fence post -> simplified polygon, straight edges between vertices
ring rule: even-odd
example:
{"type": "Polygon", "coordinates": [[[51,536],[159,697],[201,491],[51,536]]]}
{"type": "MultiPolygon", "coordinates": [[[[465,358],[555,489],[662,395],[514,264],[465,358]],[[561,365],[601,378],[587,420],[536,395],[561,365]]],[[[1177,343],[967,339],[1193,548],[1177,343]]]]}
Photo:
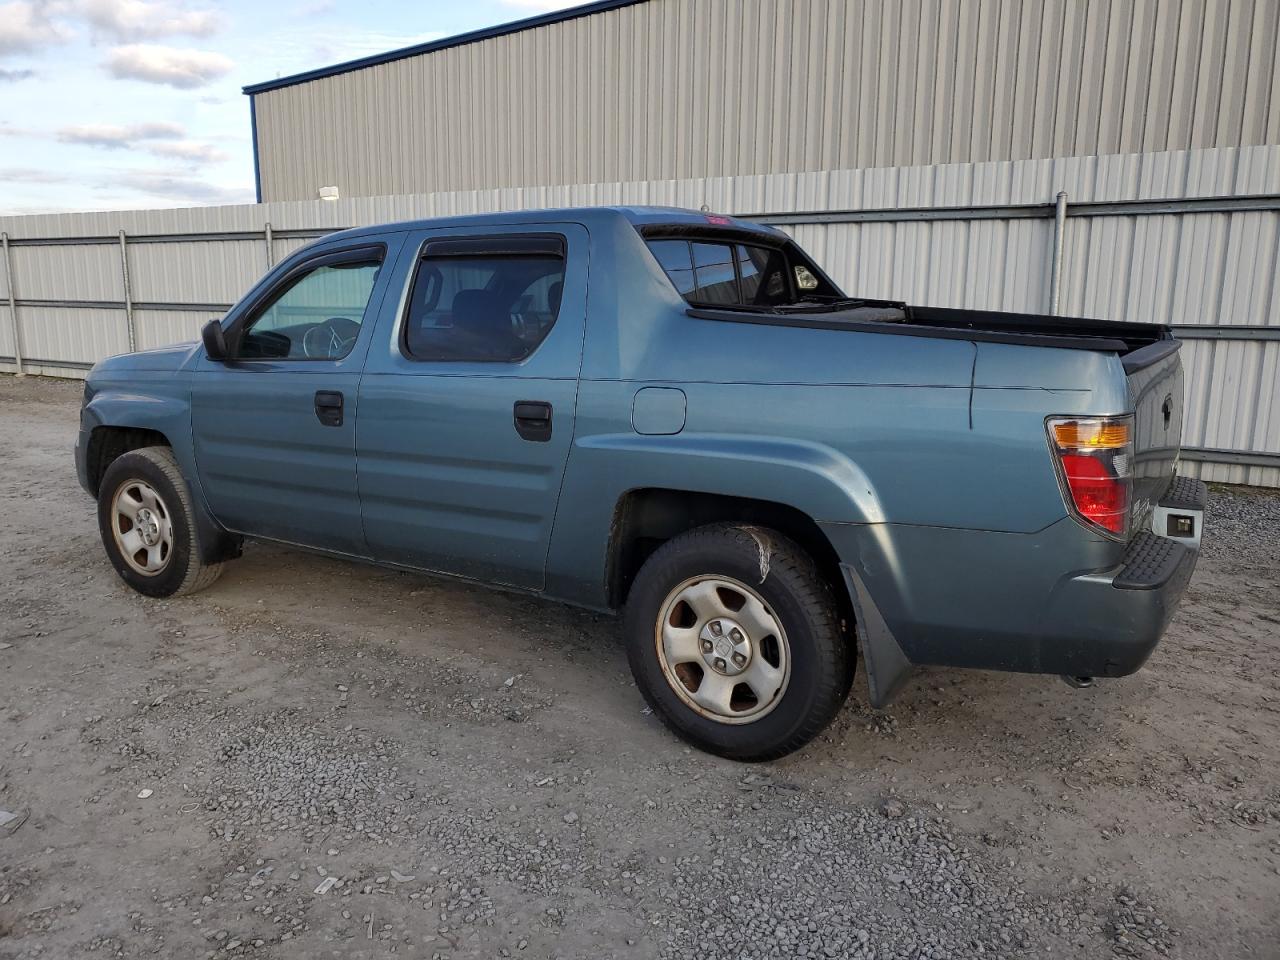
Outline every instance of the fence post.
{"type": "Polygon", "coordinates": [[[1067,193],[1061,190],[1056,197],[1054,232],[1052,258],[1049,314],[1059,315],[1063,260],[1065,241],[1065,223],[1067,207],[1067,193]]]}
{"type": "Polygon", "coordinates": [[[126,232],[121,228],[119,236],[124,302],[126,318],[129,352],[134,352],[136,348],[136,336],[127,249],[126,232]]]}
{"type": "Polygon", "coordinates": [[[11,321],[12,333],[16,371],[16,375],[23,376],[25,372],[22,351],[19,319],[17,310],[13,274],[10,257],[9,236],[7,232],[2,232],[0,236],[3,249],[3,262],[7,295],[11,321]]]}
{"type": "Polygon", "coordinates": [[[273,243],[273,229],[270,222],[264,223],[264,234],[266,253],[266,262],[268,271],[274,266],[273,243]]]}

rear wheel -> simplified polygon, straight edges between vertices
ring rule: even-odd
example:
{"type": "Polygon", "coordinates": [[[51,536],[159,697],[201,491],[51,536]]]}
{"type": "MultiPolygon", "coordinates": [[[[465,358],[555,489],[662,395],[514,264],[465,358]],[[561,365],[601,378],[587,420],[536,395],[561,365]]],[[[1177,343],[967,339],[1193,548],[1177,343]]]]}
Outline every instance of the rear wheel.
{"type": "Polygon", "coordinates": [[[841,633],[834,595],[809,556],[793,542],[774,531],[744,525],[718,524],[699,528],[668,541],[651,556],[639,572],[627,602],[625,626],[629,660],[638,685],[652,708],[676,734],[705,750],[739,761],[772,760],[802,747],[830,722],[847,696],[853,673],[853,654],[841,633]]]}
{"type": "Polygon", "coordinates": [[[202,563],[190,492],[170,448],[154,445],[125,453],[112,462],[105,472],[99,490],[98,518],[101,536],[107,554],[120,577],[136,591],[155,598],[195,592],[211,584],[221,574],[222,564],[202,563]]]}

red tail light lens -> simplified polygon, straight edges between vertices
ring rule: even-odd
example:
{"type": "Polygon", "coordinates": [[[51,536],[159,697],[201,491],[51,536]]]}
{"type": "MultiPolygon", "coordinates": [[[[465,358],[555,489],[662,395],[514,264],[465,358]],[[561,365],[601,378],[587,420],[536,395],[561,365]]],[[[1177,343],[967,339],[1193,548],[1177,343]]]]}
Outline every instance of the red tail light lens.
{"type": "Polygon", "coordinates": [[[1051,418],[1047,423],[1050,445],[1055,457],[1066,503],[1076,517],[1087,525],[1096,527],[1114,536],[1123,536],[1127,529],[1131,501],[1132,429],[1129,417],[1112,418],[1051,418]]]}
{"type": "Polygon", "coordinates": [[[1105,465],[1096,457],[1071,454],[1061,457],[1063,474],[1076,509],[1084,518],[1116,534],[1124,534],[1128,509],[1128,482],[1110,475],[1105,465]]]}

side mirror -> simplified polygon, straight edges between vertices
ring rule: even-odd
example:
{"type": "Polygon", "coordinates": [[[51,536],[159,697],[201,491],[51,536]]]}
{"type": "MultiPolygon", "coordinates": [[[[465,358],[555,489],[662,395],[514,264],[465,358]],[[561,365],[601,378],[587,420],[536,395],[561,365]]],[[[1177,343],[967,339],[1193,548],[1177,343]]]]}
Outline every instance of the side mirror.
{"type": "Polygon", "coordinates": [[[220,319],[211,319],[201,329],[201,338],[208,357],[215,361],[225,361],[229,355],[227,340],[220,319]]]}

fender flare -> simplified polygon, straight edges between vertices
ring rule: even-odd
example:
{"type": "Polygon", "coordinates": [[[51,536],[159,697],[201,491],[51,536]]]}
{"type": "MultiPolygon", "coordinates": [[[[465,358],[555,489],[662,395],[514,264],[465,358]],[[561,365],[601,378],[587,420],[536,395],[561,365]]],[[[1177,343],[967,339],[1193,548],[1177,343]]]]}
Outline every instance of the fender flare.
{"type": "Polygon", "coordinates": [[[679,489],[777,502],[796,508],[817,522],[874,523],[886,520],[880,499],[870,479],[854,461],[829,446],[799,439],[685,432],[671,436],[649,436],[633,434],[606,434],[577,441],[573,456],[591,459],[602,453],[613,462],[623,461],[628,487],[619,489],[610,506],[629,489],[648,487],[679,489]]]}
{"type": "Polygon", "coordinates": [[[217,563],[240,556],[244,539],[228,531],[218,522],[209,509],[196,473],[191,433],[189,403],[176,396],[160,396],[118,391],[107,388],[98,392],[81,410],[81,436],[86,447],[94,431],[100,429],[140,429],[155,432],[165,437],[177,460],[188,489],[194,511],[202,562],[217,563]]]}
{"type": "Polygon", "coordinates": [[[632,490],[655,489],[774,503],[801,513],[821,528],[824,521],[839,524],[877,523],[884,519],[880,496],[863,470],[847,456],[827,446],[809,441],[787,438],[685,432],[668,436],[648,436],[631,433],[608,433],[576,439],[570,453],[547,557],[545,593],[553,597],[594,609],[611,610],[609,564],[616,532],[617,506],[632,490]],[[572,504],[573,522],[564,521],[565,508],[572,504]],[[599,567],[586,558],[599,558],[599,567]]]}

